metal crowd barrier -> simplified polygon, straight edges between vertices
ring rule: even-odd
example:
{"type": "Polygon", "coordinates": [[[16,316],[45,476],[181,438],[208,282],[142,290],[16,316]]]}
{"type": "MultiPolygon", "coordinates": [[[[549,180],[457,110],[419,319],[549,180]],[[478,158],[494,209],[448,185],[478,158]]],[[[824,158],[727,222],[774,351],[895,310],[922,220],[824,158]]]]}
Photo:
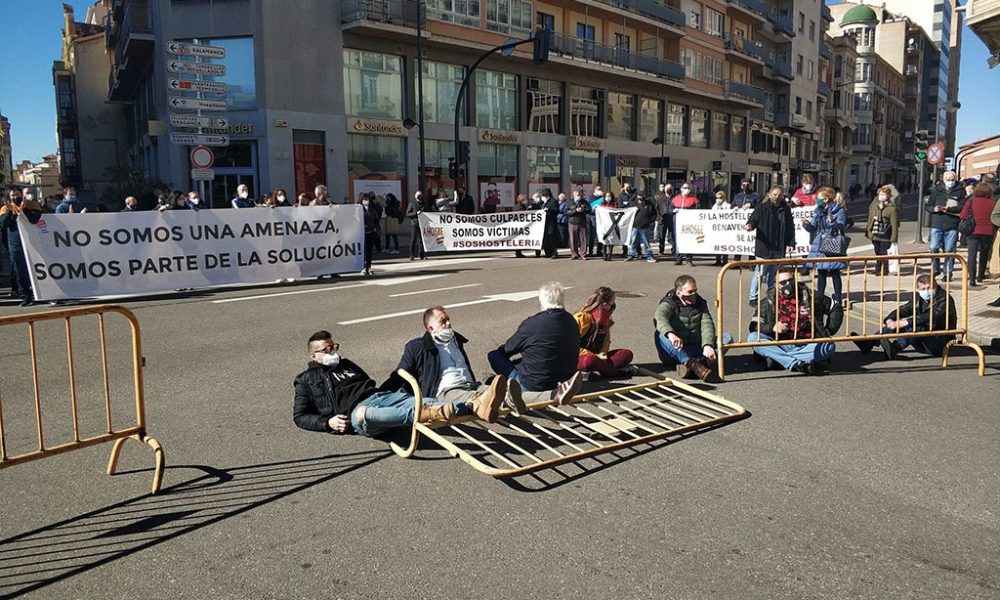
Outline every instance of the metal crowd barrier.
{"type": "MultiPolygon", "coordinates": [[[[951,348],[955,346],[969,347],[979,356],[978,371],[980,376],[985,376],[985,356],[980,346],[968,340],[968,296],[967,263],[961,255],[954,253],[916,253],[912,254],[881,256],[848,256],[817,258],[791,258],[732,261],[723,266],[718,274],[716,307],[718,312],[717,335],[719,377],[725,377],[724,352],[729,349],[797,343],[879,341],[883,339],[958,336],[947,343],[943,350],[942,367],[947,367],[951,348]],[[748,269],[758,280],[758,300],[766,296],[768,287],[763,278],[763,270],[755,271],[757,266],[791,266],[796,268],[795,283],[807,283],[814,304],[816,295],[815,269],[803,276],[800,267],[824,262],[847,263],[842,272],[843,282],[844,320],[836,335],[824,337],[815,337],[815,321],[811,321],[810,338],[757,341],[747,341],[748,325],[753,318],[760,320],[763,303],[759,301],[756,308],[750,309],[747,304],[748,292],[744,286],[744,271],[748,269]],[[884,319],[907,302],[916,303],[917,295],[916,288],[917,278],[924,273],[932,276],[932,262],[935,258],[941,262],[952,258],[957,263],[950,278],[937,280],[937,284],[947,292],[949,307],[954,291],[960,292],[956,305],[956,321],[936,330],[932,311],[928,331],[901,331],[898,322],[894,331],[882,333],[884,319]],[[728,319],[726,294],[724,285],[727,275],[735,270],[738,274],[738,292],[736,305],[736,323],[733,327],[731,343],[723,344],[723,334],[728,319]],[[884,274],[879,265],[897,261],[896,273],[884,274]],[[851,276],[862,276],[861,288],[852,287],[851,276]],[[859,300],[851,299],[852,292],[861,294],[859,300]],[[868,317],[876,314],[879,320],[872,322],[868,317]],[[860,308],[860,315],[852,315],[854,308],[860,308]],[[861,330],[855,335],[849,335],[855,328],[861,330]],[[869,301],[869,295],[876,297],[869,301]]],[[[832,295],[832,282],[828,281],[825,293],[828,297],[832,295]]]]}
{"type": "Polygon", "coordinates": [[[419,385],[409,373],[401,369],[397,372],[410,386],[416,402],[415,420],[407,447],[391,444],[393,451],[406,459],[415,453],[421,433],[480,472],[498,478],[514,477],[660,439],[678,437],[693,431],[707,429],[745,417],[747,413],[743,407],[715,395],[673,380],[661,379],[659,374],[644,370],[641,374],[658,378],[655,382],[578,395],[569,404],[560,405],[547,401],[529,404],[527,411],[516,417],[503,408],[496,423],[486,423],[471,415],[438,422],[421,423],[422,398],[419,385]]]}
{"type": "MultiPolygon", "coordinates": [[[[20,325],[27,325],[27,341],[30,353],[30,367],[35,431],[37,449],[12,455],[8,450],[9,433],[4,418],[4,409],[12,407],[12,398],[5,394],[0,384],[0,469],[107,442],[114,441],[107,469],[109,476],[115,473],[122,445],[129,439],[141,441],[154,450],[155,466],[151,492],[155,494],[160,489],[164,466],[164,452],[159,442],[146,434],[145,406],[140,328],[137,318],[132,312],[121,306],[106,305],[91,307],[65,309],[0,318],[0,331],[20,325]],[[56,358],[50,355],[40,356],[36,334],[37,324],[51,321],[64,321],[68,375],[69,404],[72,420],[73,439],[52,445],[46,442],[43,425],[43,382],[47,387],[52,382],[44,381],[39,368],[40,358],[47,365],[56,358]],[[101,365],[103,377],[103,431],[95,435],[83,436],[81,430],[76,366],[78,358],[73,345],[73,320],[81,317],[97,315],[101,365]],[[112,419],[112,399],[105,317],[109,313],[119,313],[129,322],[131,333],[131,368],[134,385],[134,398],[135,414],[134,425],[116,429],[112,419]]],[[[22,367],[20,363],[9,362],[3,366],[9,373],[22,367]]],[[[27,394],[19,398],[14,396],[13,401],[27,401],[27,394]]],[[[5,350],[14,349],[9,344],[5,350]]]]}

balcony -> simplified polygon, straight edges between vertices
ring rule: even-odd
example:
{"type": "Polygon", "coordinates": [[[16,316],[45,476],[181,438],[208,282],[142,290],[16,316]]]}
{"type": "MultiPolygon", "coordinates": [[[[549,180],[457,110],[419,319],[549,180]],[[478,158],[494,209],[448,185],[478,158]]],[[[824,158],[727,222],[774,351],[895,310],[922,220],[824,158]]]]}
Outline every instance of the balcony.
{"type": "Polygon", "coordinates": [[[766,19],[771,10],[767,4],[761,0],[728,0],[728,4],[738,8],[756,17],[762,21],[766,19]]]}
{"type": "Polygon", "coordinates": [[[796,37],[794,26],[791,16],[782,13],[775,9],[767,12],[767,19],[772,25],[772,30],[777,34],[785,36],[789,38],[796,37]]]}
{"type": "Polygon", "coordinates": [[[792,128],[802,130],[806,130],[808,127],[808,121],[804,115],[788,113],[786,109],[785,113],[780,111],[776,113],[775,125],[779,127],[788,128],[792,128]]]}
{"type": "Polygon", "coordinates": [[[828,84],[824,81],[819,81],[817,87],[817,93],[825,97],[829,98],[831,94],[831,90],[828,84]]]}
{"type": "Polygon", "coordinates": [[[821,12],[822,19],[832,23],[834,20],[832,13],[829,7],[824,3],[822,3],[822,7],[821,12]]]}
{"type": "Polygon", "coordinates": [[[916,66],[912,65],[907,65],[904,70],[904,75],[909,78],[910,77],[915,77],[919,75],[919,70],[916,66]]]}
{"type": "Polygon", "coordinates": [[[740,100],[743,100],[762,107],[766,104],[767,95],[766,91],[758,87],[733,81],[728,81],[725,88],[727,97],[735,97],[740,100]]]}
{"type": "Polygon", "coordinates": [[[791,82],[794,78],[790,62],[783,61],[782,59],[776,58],[773,64],[772,71],[774,78],[784,79],[791,82]]]}
{"type": "MultiPolygon", "coordinates": [[[[417,3],[398,0],[343,0],[342,5],[342,23],[347,24],[363,25],[367,22],[415,28],[417,23],[417,3]]],[[[426,18],[479,28],[481,23],[480,19],[476,17],[465,21],[453,13],[441,14],[432,9],[426,9],[426,18]]]]}
{"type": "Polygon", "coordinates": [[[115,46],[115,59],[112,71],[114,82],[109,84],[109,92],[108,97],[110,101],[124,101],[130,98],[135,88],[148,73],[153,54],[155,39],[153,33],[151,9],[143,2],[130,2],[125,5],[123,10],[113,12],[113,17],[107,25],[105,41],[115,46]]]}
{"type": "Polygon", "coordinates": [[[763,46],[758,42],[743,37],[738,35],[728,34],[725,39],[726,49],[736,53],[756,60],[762,63],[768,63],[767,54],[763,46]]]}
{"type": "Polygon", "coordinates": [[[550,52],[568,59],[579,59],[653,74],[668,79],[679,81],[683,81],[685,77],[685,70],[683,65],[666,60],[651,56],[637,54],[612,45],[602,44],[567,35],[553,31],[550,52]]]}
{"type": "Polygon", "coordinates": [[[919,96],[919,92],[917,86],[913,84],[908,85],[904,86],[903,93],[903,98],[914,98],[919,96]]]}
{"type": "Polygon", "coordinates": [[[819,54],[820,58],[827,60],[832,60],[833,57],[832,52],[825,42],[821,42],[819,46],[819,54]]]}
{"type": "Polygon", "coordinates": [[[902,116],[904,121],[915,121],[917,117],[916,111],[912,109],[908,109],[903,111],[902,116]]]}
{"type": "Polygon", "coordinates": [[[634,12],[675,27],[682,30],[686,27],[686,17],[683,12],[671,6],[665,5],[655,0],[596,0],[599,2],[622,9],[628,12],[634,12]]]}

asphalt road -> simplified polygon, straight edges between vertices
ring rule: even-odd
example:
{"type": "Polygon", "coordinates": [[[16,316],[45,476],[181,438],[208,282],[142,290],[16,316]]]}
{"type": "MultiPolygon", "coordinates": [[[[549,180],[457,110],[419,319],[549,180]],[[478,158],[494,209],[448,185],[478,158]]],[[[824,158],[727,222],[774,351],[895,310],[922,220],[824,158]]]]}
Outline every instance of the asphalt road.
{"type": "MultiPolygon", "coordinates": [[[[485,355],[537,309],[536,300],[492,296],[529,292],[552,278],[568,284],[567,308],[576,309],[595,286],[609,285],[620,291],[612,347],[632,347],[638,363],[656,368],[650,321],[657,301],[681,272],[695,275],[705,296],[714,301],[716,268],[621,262],[516,259],[501,253],[379,263],[374,281],[348,275],[338,280],[208,291],[127,302],[143,326],[149,432],[165,446],[168,464],[162,495],[147,496],[152,458],[148,448],[129,441],[117,477],[103,475],[109,444],[0,470],[0,593],[43,598],[674,598],[1000,598],[1000,372],[996,356],[989,357],[987,377],[977,377],[970,353],[959,353],[947,370],[928,357],[887,363],[846,348],[834,358],[834,374],[816,378],[758,369],[743,350],[728,357],[729,379],[713,391],[751,410],[751,417],[716,429],[508,482],[490,479],[426,443],[413,460],[398,459],[382,442],[299,431],[291,421],[292,378],[306,365],[305,340],[316,329],[331,329],[343,353],[381,380],[395,366],[405,342],[421,333],[420,311],[433,304],[450,305],[454,328],[472,340],[468,348],[477,374],[487,374],[485,355]]],[[[25,336],[0,331],[6,431],[22,445],[33,441],[25,336]]],[[[65,433],[66,384],[46,386],[47,436],[65,433]]],[[[65,371],[60,328],[55,327],[39,342],[50,374],[65,371]]],[[[100,368],[92,356],[82,360],[77,382],[88,402],[100,397],[100,368]]],[[[86,356],[93,333],[78,332],[77,352],[86,356]]],[[[125,355],[115,355],[113,373],[127,375],[125,355]]]]}

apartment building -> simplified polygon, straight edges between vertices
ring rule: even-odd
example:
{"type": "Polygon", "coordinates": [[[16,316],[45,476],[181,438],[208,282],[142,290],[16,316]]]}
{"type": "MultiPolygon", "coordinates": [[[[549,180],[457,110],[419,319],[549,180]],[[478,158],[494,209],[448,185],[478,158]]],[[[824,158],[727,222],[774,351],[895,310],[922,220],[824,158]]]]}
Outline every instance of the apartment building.
{"type": "Polygon", "coordinates": [[[983,178],[994,183],[1000,171],[1000,135],[991,135],[962,146],[959,151],[959,162],[956,169],[960,178],[983,178]]]}
{"type": "Polygon", "coordinates": [[[36,163],[26,160],[17,165],[15,179],[26,186],[34,188],[39,199],[61,194],[59,160],[58,154],[44,155],[41,162],[36,163]]]}
{"type": "Polygon", "coordinates": [[[1000,62],[1000,0],[968,0],[965,6],[965,21],[974,34],[985,44],[989,52],[988,67],[995,68],[1000,62]]]}
{"type": "Polygon", "coordinates": [[[0,190],[13,183],[13,172],[12,147],[10,133],[10,123],[7,117],[0,115],[0,190]]]}
{"type": "Polygon", "coordinates": [[[858,124],[854,111],[855,75],[858,56],[856,39],[850,35],[842,35],[834,38],[828,37],[827,44],[830,48],[833,56],[833,63],[827,82],[831,92],[831,99],[827,104],[824,114],[825,134],[825,150],[824,159],[829,161],[831,176],[830,185],[847,191],[855,183],[848,179],[849,163],[853,153],[853,140],[858,124]]]}

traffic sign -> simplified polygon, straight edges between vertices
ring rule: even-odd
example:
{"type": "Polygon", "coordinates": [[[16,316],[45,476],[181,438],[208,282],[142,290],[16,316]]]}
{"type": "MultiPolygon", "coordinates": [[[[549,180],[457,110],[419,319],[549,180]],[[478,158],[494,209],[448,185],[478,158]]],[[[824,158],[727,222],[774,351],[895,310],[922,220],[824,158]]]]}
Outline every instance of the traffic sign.
{"type": "Polygon", "coordinates": [[[226,101],[210,100],[204,100],[192,98],[170,97],[168,101],[169,108],[180,109],[213,110],[227,110],[228,107],[226,101]]]}
{"type": "Polygon", "coordinates": [[[212,167],[214,163],[214,152],[208,146],[199,145],[191,149],[190,156],[190,161],[193,168],[200,169],[207,169],[212,167]]]}
{"type": "Polygon", "coordinates": [[[928,146],[927,155],[927,162],[932,165],[936,165],[942,162],[944,158],[944,148],[943,143],[937,142],[928,146]]]}
{"type": "Polygon", "coordinates": [[[208,168],[192,168],[190,172],[191,179],[195,181],[209,181],[214,180],[215,176],[214,169],[208,168]]]}
{"type": "Polygon", "coordinates": [[[197,56],[209,58],[225,58],[226,54],[225,48],[174,41],[170,41],[166,43],[166,50],[168,54],[187,56],[197,56]]]}
{"type": "Polygon", "coordinates": [[[188,91],[215,94],[225,94],[228,90],[227,84],[218,82],[185,80],[173,79],[168,79],[168,90],[173,91],[188,91]]]}
{"type": "Polygon", "coordinates": [[[229,119],[226,117],[218,117],[214,116],[210,117],[187,114],[169,114],[169,124],[174,127],[195,128],[206,128],[223,129],[229,127],[229,119]]]}
{"type": "Polygon", "coordinates": [[[178,60],[167,60],[167,69],[171,72],[178,73],[213,76],[224,76],[226,73],[226,66],[222,64],[204,63],[197,63],[178,60]]]}
{"type": "Polygon", "coordinates": [[[205,135],[181,133],[170,133],[170,143],[184,145],[226,146],[230,144],[230,139],[228,135],[205,135]]]}

